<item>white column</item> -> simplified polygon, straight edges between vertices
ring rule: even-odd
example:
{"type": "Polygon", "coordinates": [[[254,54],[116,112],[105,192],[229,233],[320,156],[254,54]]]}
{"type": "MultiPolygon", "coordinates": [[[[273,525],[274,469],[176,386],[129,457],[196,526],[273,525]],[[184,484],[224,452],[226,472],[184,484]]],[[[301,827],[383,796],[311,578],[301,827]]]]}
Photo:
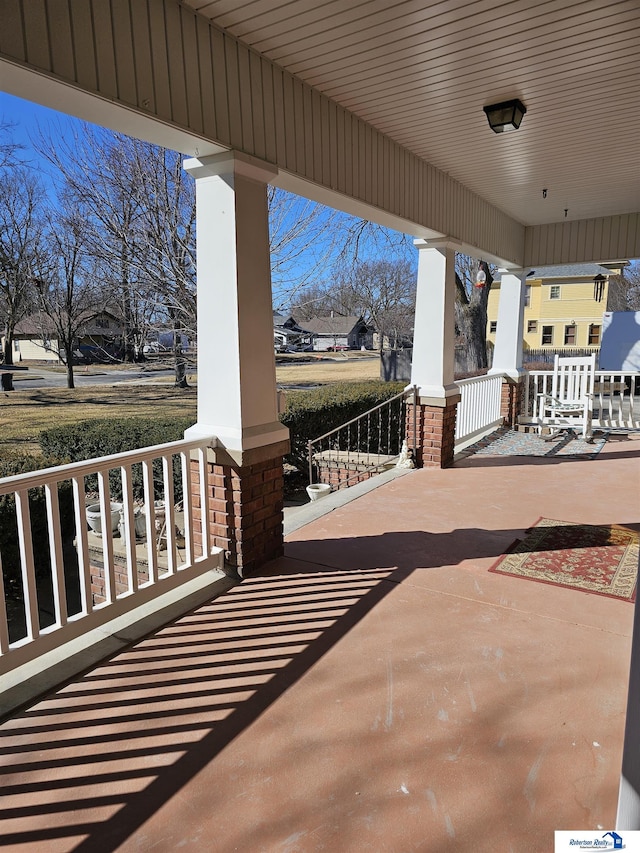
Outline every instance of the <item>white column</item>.
{"type": "Polygon", "coordinates": [[[623,831],[640,830],[640,727],[639,720],[640,698],[640,603],[636,599],[632,639],[629,682],[624,740],[623,747],[622,766],[616,822],[616,829],[623,831]]]}
{"type": "Polygon", "coordinates": [[[488,374],[505,374],[516,379],[524,373],[522,368],[525,288],[526,276],[523,270],[501,270],[501,279],[496,332],[492,367],[488,374]]]}
{"type": "Polygon", "coordinates": [[[274,167],[250,157],[232,152],[185,160],[184,167],[196,180],[198,348],[198,405],[196,425],[186,432],[189,437],[215,435],[222,446],[233,451],[251,450],[288,439],[288,430],[278,422],[274,354],[267,198],[266,185],[277,174],[274,167]]]}
{"type": "Polygon", "coordinates": [[[452,242],[438,242],[419,239],[413,242],[419,250],[413,354],[412,361],[411,384],[419,387],[420,397],[443,401],[447,398],[459,396],[459,391],[454,382],[455,328],[455,275],[454,271],[456,244],[452,242]]]}

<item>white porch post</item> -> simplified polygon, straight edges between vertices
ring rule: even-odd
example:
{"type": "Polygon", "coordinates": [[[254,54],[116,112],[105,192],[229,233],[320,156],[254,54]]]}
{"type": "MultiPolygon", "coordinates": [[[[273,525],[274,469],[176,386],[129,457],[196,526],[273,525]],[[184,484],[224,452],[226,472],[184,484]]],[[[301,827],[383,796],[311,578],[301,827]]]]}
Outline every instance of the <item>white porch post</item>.
{"type": "Polygon", "coordinates": [[[416,464],[424,466],[446,467],[452,463],[454,453],[456,408],[460,398],[459,390],[454,382],[455,331],[455,274],[454,269],[456,244],[450,241],[430,242],[421,239],[414,242],[419,251],[411,383],[419,388],[415,416],[411,411],[407,417],[408,437],[416,446],[416,464]],[[415,421],[415,434],[412,428],[415,421]]]}
{"type": "Polygon", "coordinates": [[[198,394],[197,423],[187,431],[187,437],[216,436],[216,445],[209,450],[205,483],[201,483],[198,465],[192,461],[191,491],[196,525],[194,540],[204,551],[207,542],[225,549],[227,565],[242,578],[283,552],[283,457],[289,450],[288,429],[278,421],[275,368],[266,184],[278,173],[271,165],[238,153],[230,152],[186,161],[184,167],[196,180],[198,311],[198,394]]]}
{"type": "Polygon", "coordinates": [[[516,428],[521,408],[522,396],[524,387],[522,379],[527,372],[522,369],[523,357],[523,336],[525,289],[526,275],[523,270],[501,270],[500,293],[493,361],[489,374],[502,374],[501,412],[505,425],[516,428]]]}
{"type": "Polygon", "coordinates": [[[526,275],[523,270],[503,271],[501,273],[500,293],[493,361],[489,374],[504,373],[514,379],[518,379],[524,372],[522,367],[525,285],[526,275]]]}
{"type": "Polygon", "coordinates": [[[640,606],[637,599],[635,604],[634,621],[632,637],[630,669],[622,763],[616,823],[616,829],[623,831],[640,830],[640,727],[638,723],[638,711],[640,707],[640,606]]]}
{"type": "Polygon", "coordinates": [[[198,401],[197,424],[188,431],[189,436],[216,435],[226,449],[243,451],[288,439],[288,430],[278,422],[277,411],[266,185],[278,173],[275,168],[246,156],[231,152],[185,161],[184,167],[196,179],[198,311],[198,401]]]}
{"type": "Polygon", "coordinates": [[[437,243],[419,239],[413,242],[419,252],[411,384],[419,387],[421,396],[443,400],[448,397],[458,395],[458,390],[454,383],[455,321],[455,257],[456,245],[451,242],[437,243]]]}

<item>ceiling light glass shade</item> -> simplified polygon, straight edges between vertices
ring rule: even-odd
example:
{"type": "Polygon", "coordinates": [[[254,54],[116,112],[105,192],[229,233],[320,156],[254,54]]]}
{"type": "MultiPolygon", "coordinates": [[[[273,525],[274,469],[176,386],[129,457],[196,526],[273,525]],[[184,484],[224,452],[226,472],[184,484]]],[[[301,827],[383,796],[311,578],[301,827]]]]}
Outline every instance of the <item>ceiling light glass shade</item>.
{"type": "Polygon", "coordinates": [[[499,133],[516,130],[518,129],[526,111],[525,107],[520,100],[516,100],[507,101],[496,104],[483,107],[486,114],[490,127],[495,133],[499,133]]]}

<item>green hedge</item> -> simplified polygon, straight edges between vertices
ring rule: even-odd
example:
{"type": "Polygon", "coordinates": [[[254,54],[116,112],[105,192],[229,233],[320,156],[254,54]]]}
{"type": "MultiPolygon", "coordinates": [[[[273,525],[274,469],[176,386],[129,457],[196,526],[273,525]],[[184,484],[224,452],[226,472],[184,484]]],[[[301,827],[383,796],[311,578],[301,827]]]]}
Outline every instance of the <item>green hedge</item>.
{"type": "MultiPolygon", "coordinates": [[[[338,383],[306,391],[290,392],[287,396],[287,408],[280,416],[280,421],[290,429],[291,449],[287,461],[305,473],[307,469],[307,442],[320,436],[357,417],[404,390],[405,383],[398,382],[368,381],[357,383],[338,383]]],[[[363,450],[368,448],[361,446],[363,450]]]]}
{"type": "MultiPolygon", "coordinates": [[[[87,420],[42,431],[39,439],[42,452],[45,456],[54,456],[74,462],[110,455],[183,439],[185,430],[194,423],[190,417],[161,417],[157,418],[138,417],[134,418],[107,418],[87,420]]],[[[132,466],[132,483],[134,499],[142,499],[144,495],[142,465],[138,464],[132,466]]],[[[122,486],[119,468],[110,472],[109,481],[112,499],[122,500],[122,486]]],[[[154,460],[155,498],[163,498],[162,460],[154,460]]],[[[182,482],[179,458],[174,460],[174,479],[175,501],[182,499],[182,482]]],[[[88,491],[98,491],[97,474],[84,479],[88,491]]]]}

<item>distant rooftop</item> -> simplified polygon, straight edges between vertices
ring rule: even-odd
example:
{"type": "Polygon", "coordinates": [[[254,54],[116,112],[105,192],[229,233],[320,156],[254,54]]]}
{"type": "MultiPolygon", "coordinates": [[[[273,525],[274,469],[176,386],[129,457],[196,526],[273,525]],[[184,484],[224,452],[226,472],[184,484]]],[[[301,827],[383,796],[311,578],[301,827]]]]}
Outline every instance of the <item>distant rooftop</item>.
{"type": "Polygon", "coordinates": [[[302,322],[301,324],[306,331],[322,335],[349,335],[357,324],[361,322],[362,318],[357,316],[342,316],[337,314],[333,316],[317,317],[302,322]]]}
{"type": "MultiPolygon", "coordinates": [[[[549,266],[542,266],[535,269],[533,273],[529,278],[533,279],[558,278],[572,278],[581,277],[592,278],[599,274],[604,276],[615,275],[617,268],[612,265],[613,269],[596,263],[582,263],[576,264],[549,266]]],[[[627,262],[620,262],[619,268],[625,266],[627,262]]]]}

